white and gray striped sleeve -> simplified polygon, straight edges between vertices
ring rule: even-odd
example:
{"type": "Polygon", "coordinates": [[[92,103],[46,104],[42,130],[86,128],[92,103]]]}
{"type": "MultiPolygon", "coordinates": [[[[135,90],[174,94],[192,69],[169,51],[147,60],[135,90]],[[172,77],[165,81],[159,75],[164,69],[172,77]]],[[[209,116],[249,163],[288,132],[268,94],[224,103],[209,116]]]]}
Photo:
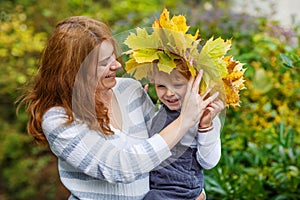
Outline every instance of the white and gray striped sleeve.
{"type": "Polygon", "coordinates": [[[128,147],[124,148],[116,145],[118,142],[117,136],[114,144],[100,133],[89,129],[87,125],[80,122],[74,122],[69,125],[63,125],[67,117],[62,109],[55,109],[53,108],[46,112],[43,118],[42,126],[52,151],[55,155],[75,168],[92,177],[105,180],[114,183],[119,182],[126,183],[131,182],[145,175],[164,160],[171,155],[170,151],[166,143],[159,134],[144,140],[137,144],[127,145],[128,147]]]}

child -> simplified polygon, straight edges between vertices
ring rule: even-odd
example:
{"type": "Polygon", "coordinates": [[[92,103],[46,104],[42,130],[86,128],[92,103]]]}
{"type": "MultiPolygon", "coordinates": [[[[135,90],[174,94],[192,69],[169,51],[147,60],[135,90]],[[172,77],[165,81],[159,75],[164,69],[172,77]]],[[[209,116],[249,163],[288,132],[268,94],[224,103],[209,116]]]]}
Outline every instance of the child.
{"type": "MultiPolygon", "coordinates": [[[[150,131],[151,135],[155,135],[160,130],[175,119],[180,113],[184,95],[187,91],[187,84],[190,77],[194,77],[201,69],[205,70],[201,87],[203,93],[206,87],[215,84],[214,90],[220,92],[222,100],[212,100],[206,107],[198,125],[190,129],[181,140],[172,150],[172,156],[162,163],[155,170],[151,172],[151,179],[150,184],[151,190],[144,199],[165,199],[196,199],[203,190],[203,169],[209,169],[213,167],[218,163],[221,153],[220,135],[221,125],[219,117],[220,112],[227,106],[236,106],[240,104],[239,91],[244,88],[244,73],[243,64],[233,59],[234,58],[226,53],[230,48],[231,44],[231,40],[224,40],[221,38],[214,39],[212,36],[202,47],[200,43],[203,39],[199,37],[199,30],[197,29],[195,33],[191,34],[184,15],[175,15],[171,18],[166,7],[161,14],[159,19],[155,19],[151,29],[142,28],[137,28],[135,32],[131,32],[124,43],[130,49],[124,53],[130,56],[126,64],[125,70],[140,81],[148,72],[152,70],[152,78],[154,82],[158,98],[163,103],[157,114],[152,121],[152,126],[150,131]]],[[[207,93],[199,95],[203,98],[207,93]]],[[[181,111],[184,112],[183,106],[181,111]]]]}
{"type": "MultiPolygon", "coordinates": [[[[221,123],[219,119],[216,115],[224,109],[224,103],[220,100],[216,100],[210,103],[200,121],[198,127],[191,128],[182,139],[172,150],[172,156],[166,160],[158,167],[150,173],[150,190],[144,198],[144,200],[162,199],[166,200],[175,199],[197,199],[203,190],[204,177],[203,176],[203,169],[211,169],[218,163],[221,153],[220,133],[221,123]]],[[[176,60],[176,68],[169,74],[159,71],[156,67],[151,78],[154,82],[158,98],[162,104],[152,122],[152,126],[150,132],[151,136],[157,133],[179,116],[181,107],[186,90],[188,81],[191,76],[187,66],[183,60],[176,60]]]]}

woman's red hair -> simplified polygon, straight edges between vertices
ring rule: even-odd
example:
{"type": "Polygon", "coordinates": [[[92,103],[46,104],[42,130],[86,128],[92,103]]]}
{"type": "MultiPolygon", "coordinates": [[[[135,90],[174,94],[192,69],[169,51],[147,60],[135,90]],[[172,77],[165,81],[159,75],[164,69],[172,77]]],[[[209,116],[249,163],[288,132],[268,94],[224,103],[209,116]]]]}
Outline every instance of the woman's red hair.
{"type": "MultiPolygon", "coordinates": [[[[99,46],[104,40],[110,40],[116,46],[111,34],[110,29],[103,23],[88,17],[80,16],[74,16],[66,19],[58,23],[42,54],[37,75],[33,81],[31,87],[26,91],[24,95],[20,97],[19,106],[25,104],[29,118],[27,126],[28,133],[34,137],[36,142],[40,144],[46,144],[46,139],[41,126],[43,115],[48,109],[55,106],[62,106],[66,111],[68,118],[67,124],[74,121],[75,116],[88,124],[91,129],[98,130],[105,134],[114,134],[109,126],[109,119],[107,115],[107,109],[102,102],[95,98],[95,87],[87,85],[91,83],[90,77],[88,77],[88,71],[96,69],[97,60],[98,56],[99,46]]],[[[98,77],[94,77],[96,81],[98,77]]]]}

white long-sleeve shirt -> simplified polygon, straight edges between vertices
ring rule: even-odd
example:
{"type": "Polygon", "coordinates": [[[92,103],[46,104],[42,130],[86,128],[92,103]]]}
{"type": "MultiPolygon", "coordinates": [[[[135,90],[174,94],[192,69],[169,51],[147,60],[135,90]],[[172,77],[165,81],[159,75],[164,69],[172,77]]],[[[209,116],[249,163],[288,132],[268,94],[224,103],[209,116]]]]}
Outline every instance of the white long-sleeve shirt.
{"type": "Polygon", "coordinates": [[[148,130],[147,125],[154,114],[153,105],[150,99],[144,91],[139,82],[130,79],[120,78],[113,90],[119,103],[122,115],[122,132],[114,129],[115,135],[107,136],[99,132],[92,130],[85,124],[78,120],[75,121],[69,125],[64,125],[67,119],[67,115],[62,107],[54,107],[50,109],[44,114],[43,119],[42,127],[53,153],[58,157],[59,165],[59,173],[62,182],[71,193],[70,199],[142,199],[145,194],[149,191],[149,176],[148,172],[150,171],[171,155],[170,151],[166,143],[159,134],[148,139],[148,130]]]}

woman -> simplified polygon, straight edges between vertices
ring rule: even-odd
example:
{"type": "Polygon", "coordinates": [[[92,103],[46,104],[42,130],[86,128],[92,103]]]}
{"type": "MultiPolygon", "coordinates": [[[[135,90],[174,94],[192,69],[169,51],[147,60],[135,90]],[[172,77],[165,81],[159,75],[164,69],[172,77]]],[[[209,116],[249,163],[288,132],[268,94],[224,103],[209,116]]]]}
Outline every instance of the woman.
{"type": "Polygon", "coordinates": [[[71,193],[70,199],[141,199],[149,190],[149,172],[171,155],[170,150],[183,136],[189,128],[196,125],[205,110],[206,106],[216,98],[218,93],[204,100],[210,89],[202,96],[198,95],[198,86],[202,77],[202,73],[195,79],[190,80],[180,116],[164,129],[152,137],[148,139],[148,126],[154,113],[152,102],[138,82],[132,79],[116,78],[116,71],[122,66],[117,60],[117,48],[109,29],[105,24],[87,17],[80,16],[68,18],[58,23],[42,55],[38,73],[31,88],[21,98],[20,105],[25,104],[29,117],[27,129],[38,143],[48,143],[53,153],[58,157],[60,178],[65,186],[71,193]]]}

